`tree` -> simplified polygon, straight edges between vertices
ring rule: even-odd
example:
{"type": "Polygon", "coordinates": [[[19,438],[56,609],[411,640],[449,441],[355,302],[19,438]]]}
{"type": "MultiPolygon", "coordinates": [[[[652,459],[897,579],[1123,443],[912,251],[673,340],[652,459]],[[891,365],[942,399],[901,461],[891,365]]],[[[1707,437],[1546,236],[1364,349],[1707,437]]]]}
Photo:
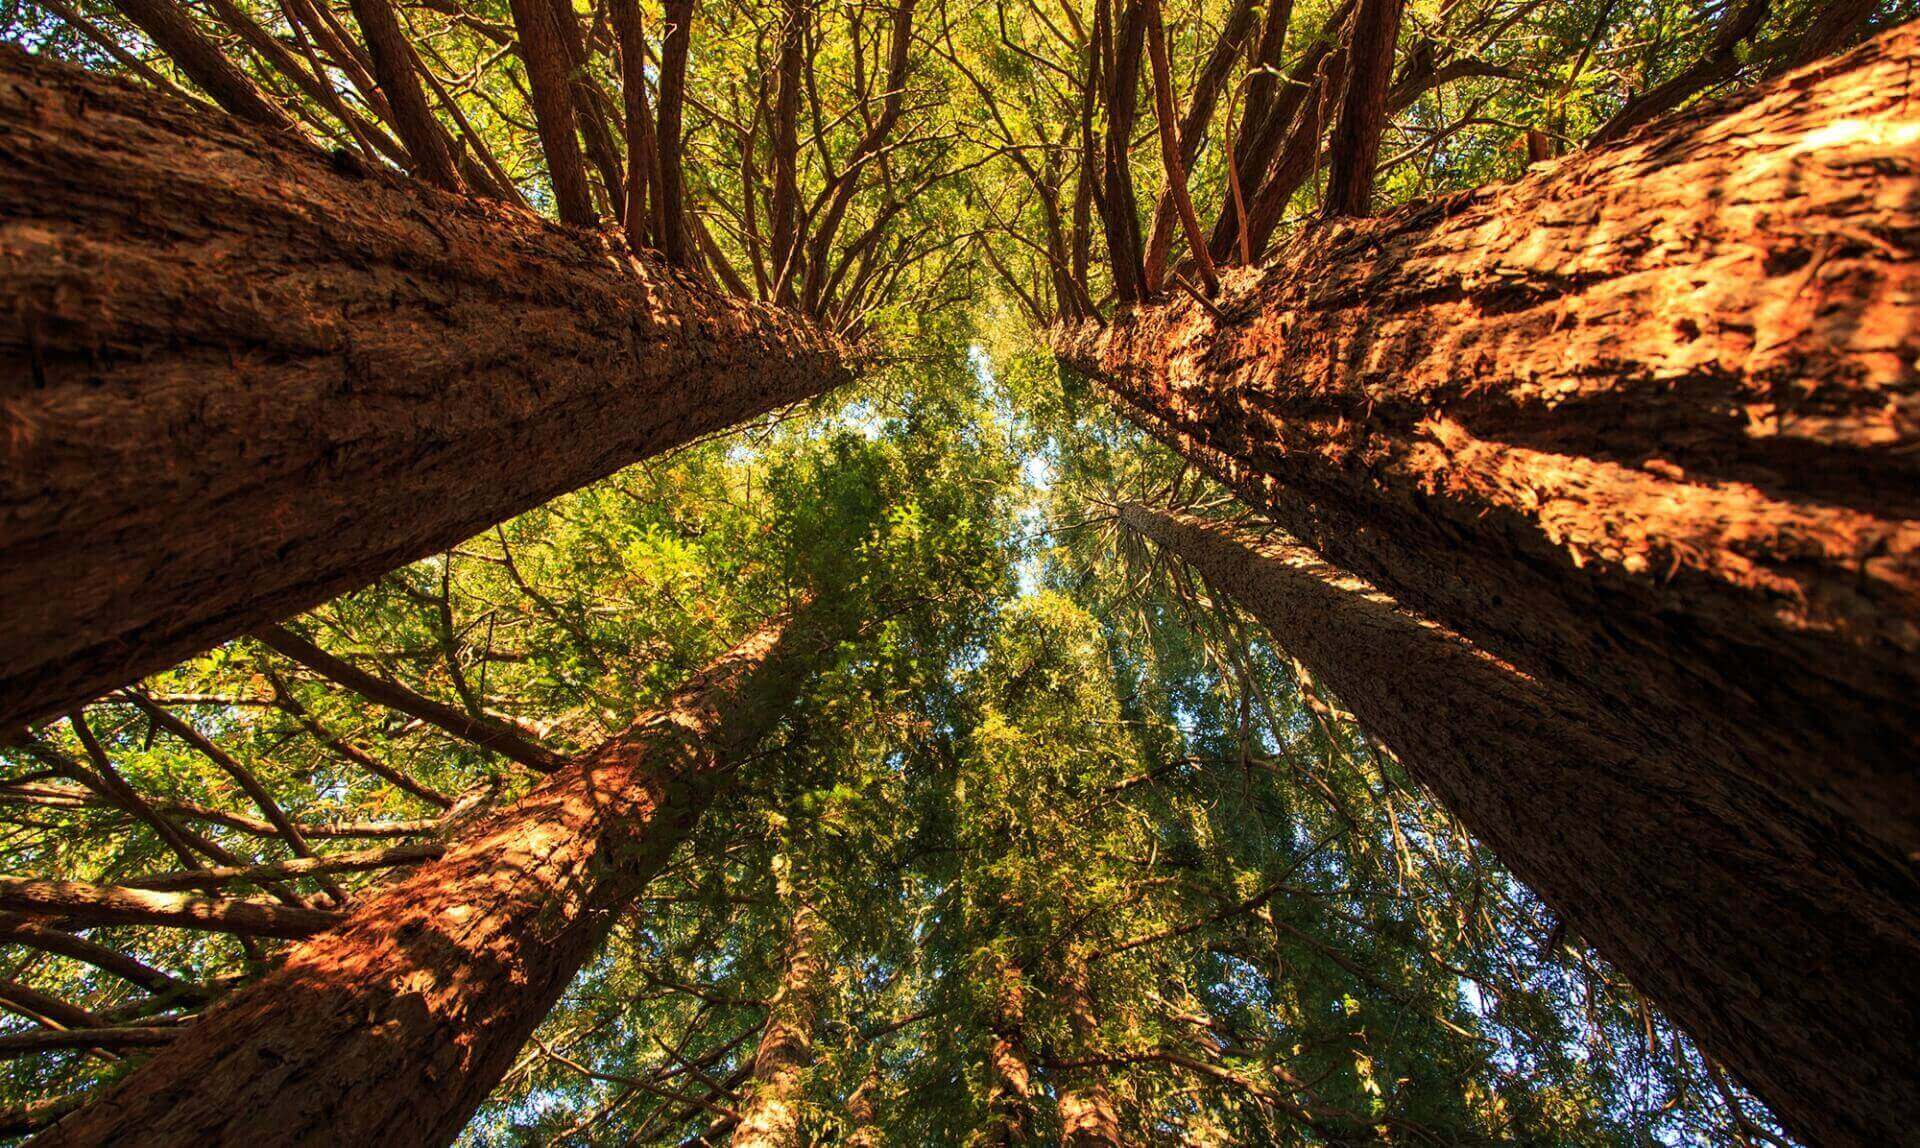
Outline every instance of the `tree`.
{"type": "Polygon", "coordinates": [[[150,1143],[296,1143],[317,1135],[409,1144],[450,1142],[509,1066],[520,1045],[610,928],[618,909],[637,896],[711,801],[715,789],[776,721],[823,644],[820,618],[804,607],[753,634],[623,735],[569,765],[513,806],[455,836],[445,854],[370,899],[335,930],[293,951],[279,970],[220,1005],[102,1102],[65,1119],[42,1140],[52,1144],[110,1144],[134,1137],[150,1143]]]}
{"type": "Polygon", "coordinates": [[[1756,810],[1734,790],[1709,791],[1643,724],[1598,709],[1573,691],[1522,673],[1461,635],[1421,616],[1287,536],[1128,503],[1119,508],[1120,520],[1193,566],[1212,586],[1244,606],[1428,786],[1585,937],[1787,1116],[1836,1134],[1859,1135],[1880,1125],[1902,1092],[1886,1073],[1916,1036],[1898,1018],[1916,1015],[1910,943],[1851,925],[1874,901],[1855,875],[1823,863],[1818,826],[1797,825],[1775,809],[1756,810]],[[1889,1088],[1860,1104],[1859,1081],[1884,1077],[1889,1088]]]}
{"type": "MultiPolygon", "coordinates": [[[[1910,642],[1914,556],[1901,440],[1887,404],[1912,388],[1901,357],[1913,329],[1910,250],[1841,236],[1908,232],[1912,150],[1900,146],[1896,91],[1920,41],[1911,26],[1776,83],[1730,109],[1712,104],[1510,187],[1407,208],[1374,223],[1318,225],[1216,301],[1189,300],[1059,332],[1055,347],[1109,388],[1125,410],[1322,556],[1574,705],[1599,717],[1631,716],[1662,789],[1700,794],[1697,816],[1665,827],[1678,839],[1770,842],[1724,879],[1761,888],[1782,856],[1842,873],[1835,903],[1791,897],[1787,929],[1832,955],[1837,986],[1884,979],[1909,950],[1889,937],[1882,955],[1839,956],[1834,939],[1911,930],[1912,804],[1910,697],[1920,679],[1910,642]],[[1720,187],[1729,206],[1701,215],[1701,187],[1720,187]],[[1614,242],[1671,230],[1676,241],[1614,242]]],[[[1728,1021],[1695,1020],[1703,1037],[1808,1135],[1873,1135],[1886,1110],[1849,1104],[1855,1071],[1819,1083],[1738,1053],[1751,1031],[1774,1048],[1805,1033],[1781,1016],[1752,1031],[1731,1020],[1745,977],[1724,981],[1713,1005],[1728,1021]]],[[[1658,926],[1641,930],[1599,944],[1624,966],[1651,977],[1658,926]]],[[[1594,902],[1618,894],[1569,850],[1558,863],[1594,902]]],[[[1532,832],[1566,844],[1573,817],[1563,810],[1532,832]]],[[[1861,1050],[1831,1031],[1823,1063],[1861,1050]]],[[[1855,1015],[1870,1016],[1887,1004],[1868,989],[1855,1015]]],[[[1614,815],[1650,829],[1656,821],[1615,804],[1614,815]]],[[[1783,949],[1781,976],[1807,975],[1783,949]]],[[[1759,918],[1734,915],[1733,927],[1762,932],[1759,918]]],[[[1871,1071],[1891,1080],[1897,1056],[1871,1071]]]]}
{"type": "Polygon", "coordinates": [[[789,919],[779,986],[767,1009],[767,1019],[753,1059],[752,1092],[730,1141],[737,1148],[791,1148],[804,1143],[798,1093],[801,1073],[809,1066],[825,983],[824,925],[803,877],[792,873],[792,856],[783,853],[774,859],[776,894],[789,919]]]}
{"type": "Polygon", "coordinates": [[[1911,1110],[1899,1063],[1913,900],[1896,804],[1860,829],[1876,780],[1809,768],[1783,732],[1845,746],[1828,716],[1898,732],[1902,655],[1856,637],[1900,615],[1906,240],[1904,126],[1888,97],[1823,66],[1741,110],[1718,99],[1897,25],[1914,2],[1085,0],[950,6],[413,0],[0,0],[0,33],[49,58],[0,66],[0,192],[0,250],[23,267],[8,405],[60,430],[67,460],[49,471],[22,421],[3,472],[14,522],[73,523],[95,557],[26,602],[107,586],[110,613],[192,628],[217,646],[8,735],[1,763],[0,1129],[98,1128],[117,1096],[179,1095],[167,1119],[246,1122],[238,1097],[300,1075],[258,1108],[347,1095],[247,1136],[338,1135],[405,1107],[374,1134],[495,1144],[938,1143],[1792,1143],[1746,1080],[1826,1138],[1900,1135],[1868,1122],[1911,1110]],[[709,754],[697,819],[660,818],[645,783],[559,827],[536,811],[601,753],[673,739],[656,724],[729,648],[803,601],[825,645],[753,749],[709,754]],[[573,886],[513,880],[513,825],[589,866],[573,886]],[[1179,453],[1124,423],[1046,351],[1048,329],[1103,370],[1103,388],[1179,453]],[[1779,506],[1865,552],[1862,564],[1757,522],[1779,506]],[[336,977],[381,1033],[285,989],[336,977]],[[286,1046],[325,1064],[242,1069],[225,1044],[286,1046]],[[1689,695],[1694,671],[1752,687],[1714,712],[1689,695]],[[1761,349],[1720,320],[1759,298],[1761,349]],[[1875,1112],[1835,1083],[1848,1071],[1885,1096],[1875,1112]],[[53,414],[113,409],[91,438],[53,414]],[[447,943],[446,911],[489,922],[447,943]],[[796,409],[859,364],[871,377],[796,409]],[[72,60],[154,91],[60,72],[72,60]],[[86,534],[102,505],[132,524],[86,534]]]}
{"type": "Polygon", "coordinates": [[[8,49],[3,65],[8,241],[1,254],[12,359],[37,380],[13,411],[33,433],[8,438],[4,591],[34,608],[12,611],[0,647],[6,665],[0,725],[46,716],[261,624],[279,620],[636,460],[842,383],[846,348],[804,323],[711,293],[647,254],[618,251],[605,238],[337,166],[308,146],[8,49]],[[142,205],[137,227],[124,213],[130,195],[142,205]]]}

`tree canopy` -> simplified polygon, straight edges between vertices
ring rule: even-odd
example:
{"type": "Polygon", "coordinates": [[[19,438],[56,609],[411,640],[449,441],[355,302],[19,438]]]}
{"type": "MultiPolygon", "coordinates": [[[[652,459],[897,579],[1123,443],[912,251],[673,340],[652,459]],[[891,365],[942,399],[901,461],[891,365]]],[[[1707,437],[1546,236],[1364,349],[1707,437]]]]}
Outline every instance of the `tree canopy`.
{"type": "Polygon", "coordinates": [[[136,1066],[398,873],[432,861],[458,833],[653,711],[743,636],[805,601],[841,626],[789,707],[564,992],[461,1136],[462,1144],[702,1144],[733,1138],[768,1092],[770,1016],[789,1026],[792,1072],[777,1085],[803,1143],[1791,1144],[1769,1111],[1573,931],[1232,597],[1127,524],[1124,506],[1183,512],[1260,536],[1272,522],[1116,413],[1046,349],[1048,330],[1150,299],[1212,299],[1217,278],[1276,253],[1300,225],[1517,178],[1674,109],[1772,77],[1914,15],[1911,1],[1417,0],[1394,8],[1373,74],[1352,22],[1383,19],[1377,0],[992,0],[991,4],[492,0],[0,0],[4,39],[307,138],[343,170],[395,174],[621,236],[721,292],[793,310],[846,341],[865,370],[859,382],[618,471],[361,588],[26,730],[0,756],[0,1132],[39,1131],[136,1066]]]}

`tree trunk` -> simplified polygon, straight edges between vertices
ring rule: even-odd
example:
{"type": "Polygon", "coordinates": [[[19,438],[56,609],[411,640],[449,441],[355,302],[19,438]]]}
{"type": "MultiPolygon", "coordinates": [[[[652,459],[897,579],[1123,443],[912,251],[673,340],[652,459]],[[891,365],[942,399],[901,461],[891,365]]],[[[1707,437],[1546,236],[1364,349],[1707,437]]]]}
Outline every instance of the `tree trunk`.
{"type": "MultiPolygon", "coordinates": [[[[1763,89],[1740,106],[1699,108],[1510,186],[1409,207],[1376,221],[1312,227],[1266,267],[1229,283],[1219,319],[1183,303],[1057,337],[1063,356],[1096,374],[1131,415],[1319,553],[1592,717],[1630,724],[1663,795],[1621,813],[1690,841],[1714,838],[1719,818],[1785,851],[1775,856],[1731,842],[1727,883],[1758,882],[1791,855],[1848,895],[1826,906],[1790,897],[1729,927],[1803,934],[1814,953],[1832,948],[1804,925],[1828,919],[1838,945],[1909,953],[1920,896],[1920,774],[1912,768],[1920,732],[1920,451],[1914,451],[1920,346],[1920,129],[1910,97],[1920,26],[1911,25],[1763,89]]],[[[1822,1055],[1760,1066],[1748,1055],[1744,1073],[1806,1136],[1842,1136],[1915,1111],[1911,1079],[1841,1025],[1733,1022],[1745,977],[1710,988],[1719,1023],[1667,992],[1662,999],[1731,1061],[1737,1044],[1791,1046],[1819,1032],[1822,1055]],[[1849,1097],[1874,1093],[1859,1076],[1841,1098],[1831,1066],[1864,1060],[1880,1065],[1882,1092],[1906,1098],[1871,1114],[1849,1097]]],[[[1875,999],[1876,957],[1854,970],[1800,966],[1837,992],[1836,1008],[1875,999]]],[[[1609,897],[1605,867],[1563,873],[1556,896],[1609,897]]],[[[1532,832],[1572,832],[1573,816],[1532,832]]],[[[1615,942],[1616,959],[1649,977],[1615,942]]]]}
{"type": "Polygon", "coordinates": [[[1603,709],[1633,713],[1713,774],[1749,787],[1779,808],[1830,821],[1846,863],[1904,883],[1920,846],[1920,706],[1920,370],[1920,122],[1911,99],[1920,25],[1906,25],[1851,54],[1771,84],[1738,110],[1702,109],[1513,185],[1411,206],[1378,221],[1310,227],[1281,257],[1230,285],[1218,319],[1187,301],[1056,335],[1061,355],[1095,375],[1134,417],[1327,557],[1531,675],[1576,686],[1603,709]]]}
{"type": "Polygon", "coordinates": [[[283,967],[209,1011],[164,1054],[40,1138],[49,1145],[290,1145],[294,1144],[421,1145],[450,1143],[509,1066],[518,1050],[627,906],[688,832],[726,777],[775,722],[821,645],[822,630],[797,619],[791,626],[776,621],[747,639],[626,731],[547,779],[514,806],[476,823],[450,843],[446,854],[368,898],[337,931],[294,948],[283,967]]]}
{"type": "Polygon", "coordinates": [[[1746,1080],[1799,1135],[1819,1144],[1898,1142],[1920,1117],[1910,1057],[1920,1038],[1920,905],[1878,871],[1846,864],[1831,819],[1785,807],[1668,740],[1639,713],[1598,707],[1578,690],[1525,672],[1279,533],[1260,535],[1186,515],[1127,506],[1122,519],[1195,567],[1216,588],[1244,606],[1475,832],[1585,938],[1746,1080]]]}
{"type": "Polygon", "coordinates": [[[881,1086],[877,1059],[870,1067],[867,1075],[847,1100],[847,1116],[851,1129],[846,1141],[846,1148],[882,1148],[885,1141],[880,1127],[877,1097],[881,1086]]]}
{"type": "Polygon", "coordinates": [[[556,226],[499,204],[464,200],[381,174],[363,174],[298,142],[73,68],[0,47],[0,525],[0,703],[0,730],[50,715],[263,624],[305,609],[635,461],[832,387],[847,378],[844,348],[830,336],[770,309],[721,298],[648,255],[632,255],[618,236],[556,226]]]}
{"type": "Polygon", "coordinates": [[[771,1003],[754,1060],[751,1091],[731,1140],[732,1148],[796,1148],[803,1143],[799,1092],[803,1073],[813,1062],[813,1034],[828,984],[824,956],[824,925],[806,890],[792,879],[788,859],[782,857],[776,875],[781,901],[792,909],[781,983],[771,1003]]]}
{"type": "MultiPolygon", "coordinates": [[[[1091,1067],[1080,1070],[1088,1075],[1084,1083],[1059,1086],[1059,1108],[1065,1144],[1077,1148],[1120,1148],[1123,1142],[1116,1108],[1102,1068],[1091,1067]]],[[[1084,961],[1077,961],[1069,967],[1062,989],[1071,1029],[1078,1046],[1076,1056],[1089,1058],[1098,1055],[1098,1020],[1094,1010],[1088,970],[1084,961]]]]}
{"type": "Polygon", "coordinates": [[[986,1148],[1006,1148],[1033,1143],[1034,1126],[1031,1066],[1027,1056],[1025,1033],[1025,985],[1023,972],[1017,964],[1002,962],[996,970],[987,1065],[988,1069],[987,1122],[975,1142],[986,1148]]]}

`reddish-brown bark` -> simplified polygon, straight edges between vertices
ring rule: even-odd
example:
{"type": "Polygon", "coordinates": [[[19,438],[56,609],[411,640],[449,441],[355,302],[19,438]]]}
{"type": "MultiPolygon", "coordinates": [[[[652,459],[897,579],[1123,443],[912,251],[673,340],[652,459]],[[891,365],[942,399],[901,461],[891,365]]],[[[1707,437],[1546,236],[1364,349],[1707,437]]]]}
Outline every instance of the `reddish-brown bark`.
{"type": "Polygon", "coordinates": [[[352,0],[351,6],[366,42],[375,74],[393,112],[393,122],[409,152],[415,174],[437,186],[457,192],[462,187],[444,131],[432,115],[415,68],[413,51],[389,0],[352,0]]]}
{"type": "Polygon", "coordinates": [[[987,1121],[977,1140],[987,1148],[1006,1148],[1033,1143],[1034,1124],[1032,1068],[1026,1047],[1025,1024],[1026,979],[1019,965],[1002,960],[990,973],[993,997],[988,1054],[987,1121]]]}
{"type": "Polygon", "coordinates": [[[528,86],[542,152],[546,158],[551,186],[559,218],[568,223],[591,227],[597,219],[579,145],[569,61],[554,5],[548,0],[511,0],[510,8],[519,41],[519,51],[527,69],[528,86]]]}
{"type": "Polygon", "coordinates": [[[1389,91],[1392,85],[1396,46],[1405,0],[1362,0],[1357,12],[1351,46],[1350,78],[1331,141],[1332,157],[1327,182],[1326,207],[1330,215],[1366,216],[1371,213],[1374,174],[1380,142],[1387,120],[1389,91]]]}
{"type": "MultiPolygon", "coordinates": [[[[1763,89],[1738,105],[1701,108],[1513,185],[1411,206],[1373,222],[1314,226],[1262,269],[1229,279],[1218,318],[1186,302],[1059,334],[1061,354],[1097,375],[1129,413],[1325,557],[1590,714],[1633,725],[1654,778],[1634,816],[1668,829],[1645,845],[1658,867],[1658,841],[1712,841],[1729,866],[1681,901],[1706,914],[1776,866],[1753,842],[1811,869],[1827,902],[1784,894],[1729,927],[1804,939],[1800,962],[1781,952],[1773,998],[1806,993],[1867,1028],[1897,1029],[1871,959],[1823,962],[1818,924],[1867,949],[1912,941],[1920,844],[1920,528],[1915,442],[1920,400],[1920,122],[1913,90],[1920,27],[1910,26],[1763,89]]],[[[1736,974],[1659,995],[1727,1060],[1749,1048],[1743,1072],[1797,1128],[1846,1138],[1849,1119],[1915,1118],[1910,1072],[1868,1055],[1878,1039],[1771,1009],[1732,1019],[1755,979],[1736,974]],[[1832,1092],[1843,1078],[1882,1118],[1832,1092]],[[1816,1032],[1818,1055],[1784,1052],[1816,1032]]],[[[1605,946],[1643,981],[1659,961],[1651,915],[1605,946]]],[[[1545,810],[1500,842],[1523,873],[1519,842],[1548,849],[1579,817],[1545,810]]],[[[1595,856],[1550,886],[1603,900],[1627,862],[1595,856]]],[[[1453,712],[1436,684],[1427,722],[1443,726],[1453,712]]]]}
{"type": "Polygon", "coordinates": [[[684,112],[685,80],[695,12],[694,0],[667,0],[663,13],[664,19],[656,142],[661,179],[655,216],[656,242],[667,263],[684,267],[689,260],[683,168],[682,132],[684,112]]]}
{"type": "Polygon", "coordinates": [[[291,121],[194,23],[186,8],[175,0],[116,0],[116,7],[162,49],[177,66],[231,114],[263,126],[290,134],[296,131],[291,121]]]}
{"type": "Polygon", "coordinates": [[[1755,1089],[1786,1122],[1814,1143],[1892,1143],[1920,1118],[1920,1093],[1912,1086],[1911,1051],[1920,1041],[1920,902],[1880,872],[1850,865],[1832,819],[1786,807],[1671,742],[1641,715],[1597,705],[1576,689],[1524,672],[1279,533],[1262,535],[1186,515],[1128,506],[1122,519],[1201,571],[1210,584],[1246,608],[1511,867],[1592,943],[1755,1089]]]}
{"type": "Polygon", "coordinates": [[[802,321],[716,294],[611,236],[557,226],[496,203],[471,202],[392,178],[345,172],[305,145],[79,70],[3,48],[0,62],[0,548],[0,729],[49,715],[253,628],[299,611],[641,458],[829,388],[847,378],[844,347],[802,321]]]}
{"type": "MultiPolygon", "coordinates": [[[[1091,1067],[1073,1075],[1059,1085],[1059,1108],[1064,1142],[1072,1148],[1117,1148],[1124,1143],[1117,1111],[1103,1068],[1091,1067]]],[[[1075,1056],[1090,1058],[1099,1055],[1099,1025],[1093,1002],[1087,966],[1083,960],[1076,960],[1066,969],[1059,988],[1076,1044],[1075,1056]]]]}
{"type": "Polygon", "coordinates": [[[336,931],[298,946],[278,970],[210,1010],[166,1052],[35,1142],[56,1145],[139,1143],[149,1145],[444,1144],[452,1141],[574,975],[705,809],[725,779],[775,722],[824,640],[820,628],[776,621],[748,638],[628,730],[546,780],[519,802],[458,834],[443,855],[366,899],[336,931]]]}
{"type": "Polygon", "coordinates": [[[1409,207],[1375,222],[1316,226],[1265,267],[1229,282],[1220,319],[1183,302],[1059,336],[1061,353],[1099,376],[1127,410],[1321,553],[1526,674],[1574,692],[1602,712],[1633,715],[1702,785],[1750,794],[1758,818],[1770,810],[1875,898],[1849,907],[1861,931],[1906,918],[1920,845],[1920,707],[1920,530],[1915,441],[1920,345],[1920,125],[1912,96],[1920,28],[1910,26],[1765,88],[1736,108],[1703,108],[1512,186],[1409,207]]]}

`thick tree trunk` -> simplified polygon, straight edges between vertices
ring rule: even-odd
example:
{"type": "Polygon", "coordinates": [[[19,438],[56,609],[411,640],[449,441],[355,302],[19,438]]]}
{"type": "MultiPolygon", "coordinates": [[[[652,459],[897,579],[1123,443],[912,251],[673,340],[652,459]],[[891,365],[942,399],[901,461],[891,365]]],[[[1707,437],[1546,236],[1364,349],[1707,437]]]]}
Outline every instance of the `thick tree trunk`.
{"type": "MultiPolygon", "coordinates": [[[[1840,1137],[1916,1114],[1910,1072],[1879,1056],[1889,1026],[1910,1039],[1912,1014],[1875,1007],[1889,952],[1911,953],[1920,848],[1920,527],[1917,358],[1920,353],[1920,101],[1913,100],[1920,27],[1908,26],[1762,90],[1738,108],[1701,108],[1511,186],[1409,207],[1375,222],[1312,227],[1281,258],[1228,284],[1220,322],[1196,306],[1173,305],[1058,337],[1063,356],[1096,374],[1132,416],[1317,551],[1594,720],[1633,726],[1645,797],[1619,814],[1688,842],[1719,840],[1722,822],[1749,836],[1728,842],[1715,892],[1673,897],[1702,908],[1744,881],[1792,889],[1786,856],[1837,890],[1830,904],[1785,897],[1728,928],[1786,933],[1805,942],[1799,971],[1836,993],[1826,1020],[1771,1020],[1768,1000],[1737,1021],[1746,975],[1659,995],[1731,1061],[1738,1045],[1791,1047],[1816,1035],[1820,1056],[1748,1055],[1744,1074],[1807,1135],[1840,1137]],[[1833,946],[1861,946],[1855,968],[1805,963],[1829,948],[1812,923],[1831,925],[1833,946]],[[1879,1065],[1837,1095],[1837,1064],[1879,1065]],[[1904,1097],[1869,1112],[1851,1096],[1904,1097]],[[1839,1012],[1881,1032],[1851,1036],[1839,1012]]],[[[1621,862],[1568,871],[1541,887],[1602,901],[1621,862]]],[[[1608,947],[1645,980],[1655,959],[1622,949],[1623,935],[1608,947]]],[[[1577,814],[1525,828],[1548,837],[1572,831],[1577,814]]],[[[1781,1003],[1807,990],[1788,978],[1774,987],[1781,1003]]]]}
{"type": "Polygon", "coordinates": [[[784,857],[777,878],[782,901],[792,908],[781,982],[771,1003],[754,1060],[751,1091],[731,1140],[732,1148],[796,1148],[803,1143],[799,1092],[803,1073],[813,1062],[813,1034],[828,984],[824,956],[824,924],[803,886],[794,882],[784,857]]]}
{"type": "Polygon", "coordinates": [[[49,715],[248,630],[297,612],[637,460],[834,386],[847,377],[844,349],[829,336],[770,309],[721,298],[610,235],[561,227],[495,203],[468,201],[384,175],[359,174],[296,141],[66,66],[0,47],[0,460],[0,702],[0,730],[49,715]]]}
{"type": "Polygon", "coordinates": [[[1772,84],[1735,111],[1702,109],[1513,185],[1409,207],[1377,221],[1309,228],[1283,256],[1229,285],[1220,320],[1185,302],[1058,333],[1062,356],[1097,376],[1128,412],[1327,557],[1530,674],[1576,686],[1602,707],[1628,712],[1701,760],[1701,770],[1751,788],[1779,807],[1830,820],[1842,863],[1904,881],[1920,844],[1920,521],[1920,101],[1915,98],[1920,25],[1907,25],[1850,54],[1772,84]]]}
{"type": "Polygon", "coordinates": [[[1179,514],[1128,506],[1123,520],[1199,570],[1214,587],[1243,605],[1473,830],[1585,937],[1747,1081],[1797,1133],[1818,1144],[1893,1144],[1920,1120],[1911,1058],[1920,1036],[1920,905],[1883,871],[1849,863],[1830,818],[1786,807],[1667,739],[1639,713],[1597,707],[1583,692],[1523,671],[1279,533],[1259,534],[1179,514]]]}
{"type": "Polygon", "coordinates": [[[55,1145],[426,1145],[451,1143],[615,920],[685,836],[730,771],[774,723],[823,641],[817,626],[773,624],[750,637],[621,735],[549,778],[514,806],[478,822],[451,842],[445,855],[395,882],[354,910],[340,929],[297,947],[279,970],[209,1011],[171,1049],[37,1141],[55,1145]]]}

